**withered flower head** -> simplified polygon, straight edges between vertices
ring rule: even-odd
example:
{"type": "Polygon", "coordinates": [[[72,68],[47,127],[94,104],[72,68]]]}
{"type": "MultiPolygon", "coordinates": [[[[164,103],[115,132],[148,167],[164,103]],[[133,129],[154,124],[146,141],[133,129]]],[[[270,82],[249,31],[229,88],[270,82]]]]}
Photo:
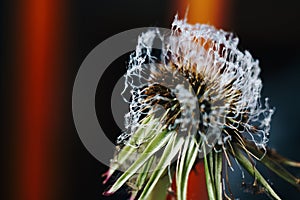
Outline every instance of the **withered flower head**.
{"type": "Polygon", "coordinates": [[[170,187],[172,180],[176,180],[176,187],[169,190],[176,199],[186,199],[189,174],[197,160],[204,159],[206,181],[209,198],[214,199],[231,198],[227,194],[226,166],[232,167],[232,159],[246,169],[271,197],[281,199],[255,167],[255,160],[260,161],[280,176],[295,186],[299,188],[299,180],[287,172],[281,165],[285,164],[299,166],[299,164],[283,158],[267,148],[271,119],[274,109],[270,108],[267,99],[262,104],[261,97],[262,82],[259,77],[260,69],[257,60],[254,60],[248,51],[242,52],[237,49],[238,39],[231,33],[216,29],[212,26],[199,24],[192,25],[176,17],[172,25],[171,34],[165,35],[157,30],[151,30],[140,35],[135,52],[131,55],[126,76],[125,91],[131,91],[131,98],[127,99],[131,111],[125,116],[126,131],[118,137],[118,141],[120,149],[113,160],[105,182],[118,169],[125,171],[109,190],[105,194],[113,193],[126,183],[132,188],[131,198],[148,199],[153,195],[155,185],[165,177],[169,177],[167,182],[170,187]],[[153,45],[156,41],[161,44],[161,50],[156,50],[153,45]]]}

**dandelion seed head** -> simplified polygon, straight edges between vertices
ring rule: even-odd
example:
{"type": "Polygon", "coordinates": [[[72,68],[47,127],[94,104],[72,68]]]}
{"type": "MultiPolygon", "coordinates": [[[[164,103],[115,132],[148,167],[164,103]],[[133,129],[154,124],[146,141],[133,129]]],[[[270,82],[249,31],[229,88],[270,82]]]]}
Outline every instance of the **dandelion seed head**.
{"type": "Polygon", "coordinates": [[[166,111],[165,126],[172,130],[180,123],[184,128],[186,123],[197,128],[197,133],[207,140],[216,135],[221,135],[217,138],[218,144],[230,141],[237,134],[242,136],[255,143],[259,148],[265,148],[269,136],[271,117],[274,111],[269,105],[266,99],[264,106],[261,102],[261,95],[262,83],[259,77],[260,69],[258,61],[254,59],[248,51],[242,52],[237,48],[239,40],[231,33],[216,29],[212,26],[200,24],[191,25],[184,20],[179,20],[176,16],[172,25],[171,35],[164,35],[155,29],[142,33],[139,37],[135,52],[131,54],[127,70],[124,92],[129,91],[132,99],[126,99],[129,103],[130,110],[125,116],[125,123],[126,131],[119,137],[118,142],[126,141],[141,125],[141,119],[150,112],[156,113],[158,109],[154,106],[160,104],[166,111]],[[161,47],[159,53],[154,53],[153,42],[160,41],[161,47]],[[195,110],[199,110],[199,118],[195,117],[195,110]]]}

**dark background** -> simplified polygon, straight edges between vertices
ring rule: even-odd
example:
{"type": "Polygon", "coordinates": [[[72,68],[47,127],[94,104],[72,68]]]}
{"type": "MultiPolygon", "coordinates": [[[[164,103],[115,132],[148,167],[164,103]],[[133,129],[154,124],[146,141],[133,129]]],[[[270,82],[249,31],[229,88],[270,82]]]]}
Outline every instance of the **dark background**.
{"type": "MultiPolygon", "coordinates": [[[[107,38],[119,32],[133,28],[151,26],[170,27],[173,18],[177,11],[173,1],[149,0],[140,1],[136,0],[127,1],[81,0],[69,0],[68,5],[68,35],[65,49],[68,51],[63,71],[67,71],[63,86],[65,93],[62,100],[64,106],[59,115],[63,116],[63,127],[59,135],[59,142],[55,148],[59,148],[61,153],[61,163],[56,164],[60,167],[60,177],[61,182],[58,196],[62,199],[105,199],[126,199],[122,192],[110,198],[106,198],[101,195],[104,189],[101,176],[107,169],[88,152],[82,144],[77,134],[72,119],[71,102],[72,86],[77,72],[83,60],[93,48],[107,38]]],[[[300,7],[296,0],[267,0],[263,1],[255,0],[240,1],[232,0],[231,22],[225,27],[227,31],[233,31],[240,39],[240,49],[249,50],[254,58],[260,59],[261,75],[264,85],[262,93],[263,97],[270,97],[270,105],[276,107],[276,111],[273,117],[270,141],[270,146],[275,148],[282,154],[296,160],[300,160],[299,149],[300,133],[299,129],[300,95],[299,91],[300,59],[300,28],[299,24],[300,16],[300,7]]],[[[15,4],[11,2],[2,2],[1,41],[1,60],[2,64],[1,71],[2,116],[4,119],[2,128],[3,146],[2,144],[3,162],[10,158],[6,149],[11,147],[9,142],[16,137],[14,132],[9,132],[14,125],[14,118],[10,113],[14,105],[10,103],[9,94],[19,92],[13,86],[14,66],[10,66],[12,37],[15,33],[10,32],[10,25],[13,20],[16,9],[15,4]]],[[[273,184],[275,189],[283,199],[296,200],[300,193],[291,186],[276,177],[273,173],[265,172],[273,184]]],[[[269,199],[266,195],[253,196],[242,192],[240,173],[237,167],[233,174],[232,187],[235,197],[242,199],[269,199]]],[[[98,104],[110,105],[106,97],[100,98],[98,104]]],[[[107,82],[104,96],[110,95],[110,86],[107,82]]],[[[118,134],[118,129],[111,125],[112,135],[118,134]]],[[[114,124],[108,119],[103,119],[105,124],[114,124]]],[[[5,179],[9,179],[11,175],[4,172],[5,179]]],[[[124,63],[119,71],[120,75],[125,68],[124,63]]],[[[294,172],[300,177],[299,170],[294,172]]],[[[250,178],[247,183],[252,183],[250,178]]]]}

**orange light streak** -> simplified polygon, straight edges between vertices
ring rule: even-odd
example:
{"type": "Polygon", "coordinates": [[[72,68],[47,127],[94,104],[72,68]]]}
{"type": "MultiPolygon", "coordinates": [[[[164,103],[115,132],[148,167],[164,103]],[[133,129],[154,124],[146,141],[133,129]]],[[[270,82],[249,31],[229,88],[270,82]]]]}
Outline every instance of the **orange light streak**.
{"type": "Polygon", "coordinates": [[[181,17],[183,17],[188,7],[188,14],[187,12],[188,22],[193,24],[196,23],[203,23],[212,25],[218,28],[227,28],[230,22],[231,2],[231,0],[179,0],[178,6],[179,10],[178,11],[181,17]]]}
{"type": "Polygon", "coordinates": [[[18,34],[17,65],[17,85],[19,94],[17,94],[17,111],[16,116],[18,116],[17,125],[18,139],[16,156],[18,167],[16,185],[17,189],[15,196],[17,199],[28,200],[41,200],[54,199],[54,191],[57,172],[57,155],[53,155],[53,149],[57,148],[55,141],[57,136],[58,124],[61,115],[60,110],[61,78],[62,52],[63,48],[59,46],[62,44],[63,16],[63,1],[59,0],[29,0],[21,2],[19,15],[17,16],[18,24],[16,29],[20,30],[18,34]]]}

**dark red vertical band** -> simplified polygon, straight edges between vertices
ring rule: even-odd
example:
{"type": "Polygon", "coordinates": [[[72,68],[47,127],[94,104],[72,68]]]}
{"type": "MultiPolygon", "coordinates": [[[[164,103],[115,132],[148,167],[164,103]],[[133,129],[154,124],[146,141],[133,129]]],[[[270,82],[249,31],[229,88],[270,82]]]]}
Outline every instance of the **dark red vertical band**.
{"type": "Polygon", "coordinates": [[[16,154],[18,169],[15,182],[16,192],[15,196],[19,199],[26,200],[41,200],[54,199],[57,189],[58,163],[59,155],[53,150],[59,148],[57,142],[59,126],[61,105],[61,94],[63,86],[62,80],[63,64],[63,35],[65,15],[62,0],[27,0],[20,2],[19,11],[16,16],[17,22],[17,52],[15,57],[17,64],[17,79],[16,86],[18,90],[16,96],[17,108],[15,112],[17,119],[16,126],[18,138],[16,154]]]}

